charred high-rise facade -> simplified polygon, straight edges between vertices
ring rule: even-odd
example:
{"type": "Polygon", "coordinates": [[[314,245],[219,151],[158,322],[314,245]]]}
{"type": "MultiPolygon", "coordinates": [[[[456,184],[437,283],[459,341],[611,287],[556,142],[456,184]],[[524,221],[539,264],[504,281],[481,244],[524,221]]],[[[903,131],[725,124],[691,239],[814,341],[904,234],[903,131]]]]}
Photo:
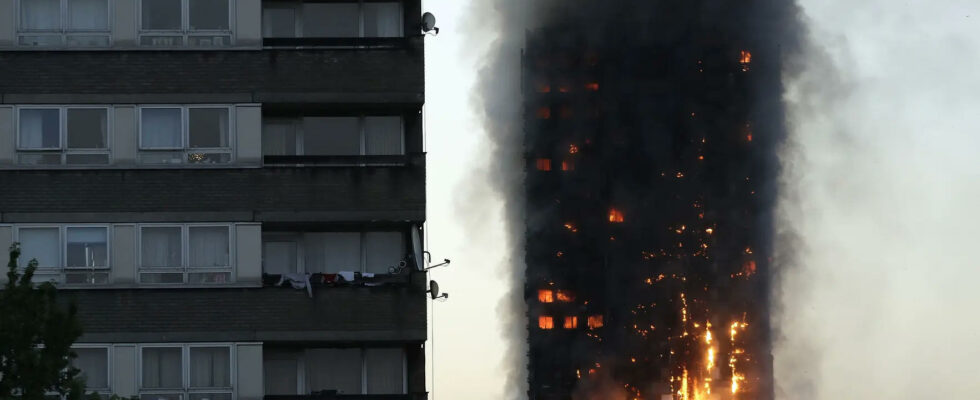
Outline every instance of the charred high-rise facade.
{"type": "Polygon", "coordinates": [[[529,399],[772,399],[769,315],[769,293],[773,202],[778,171],[777,149],[783,137],[780,72],[795,12],[791,2],[755,0],[746,2],[703,1],[683,2],[652,1],[582,2],[545,6],[527,33],[522,62],[525,131],[526,261],[525,299],[529,310],[529,399]]]}

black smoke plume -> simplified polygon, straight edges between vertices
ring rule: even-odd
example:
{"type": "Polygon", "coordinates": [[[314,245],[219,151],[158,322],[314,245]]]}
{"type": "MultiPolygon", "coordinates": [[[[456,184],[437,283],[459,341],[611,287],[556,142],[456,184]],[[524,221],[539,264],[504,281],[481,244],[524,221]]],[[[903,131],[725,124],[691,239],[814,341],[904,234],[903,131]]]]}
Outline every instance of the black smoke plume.
{"type": "Polygon", "coordinates": [[[616,1],[482,0],[473,5],[472,19],[485,21],[497,37],[481,68],[476,105],[493,142],[493,167],[486,180],[506,198],[514,288],[500,310],[511,334],[513,361],[508,384],[512,398],[555,399],[690,398],[709,388],[728,397],[736,385],[737,398],[764,399],[773,397],[769,322],[773,215],[779,166],[777,152],[785,137],[782,77],[785,63],[795,54],[801,38],[796,3],[789,0],[616,1]]]}

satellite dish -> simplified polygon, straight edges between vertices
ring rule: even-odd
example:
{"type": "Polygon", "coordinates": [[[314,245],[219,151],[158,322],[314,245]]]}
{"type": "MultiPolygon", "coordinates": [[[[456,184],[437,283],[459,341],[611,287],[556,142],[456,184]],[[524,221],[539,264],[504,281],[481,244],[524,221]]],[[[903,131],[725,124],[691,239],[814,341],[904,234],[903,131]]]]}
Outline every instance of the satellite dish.
{"type": "Polygon", "coordinates": [[[422,24],[421,28],[424,33],[427,33],[433,30],[435,34],[439,34],[439,28],[435,26],[436,22],[435,16],[429,12],[425,12],[422,17],[422,24]]]}
{"type": "Polygon", "coordinates": [[[433,280],[430,280],[429,287],[430,285],[430,289],[428,292],[433,300],[437,299],[439,296],[439,286],[437,282],[433,280]]]}
{"type": "Polygon", "coordinates": [[[411,231],[412,240],[413,248],[413,255],[416,265],[417,269],[420,271],[425,271],[425,266],[424,255],[421,241],[419,232],[420,230],[417,225],[413,225],[411,231]]]}

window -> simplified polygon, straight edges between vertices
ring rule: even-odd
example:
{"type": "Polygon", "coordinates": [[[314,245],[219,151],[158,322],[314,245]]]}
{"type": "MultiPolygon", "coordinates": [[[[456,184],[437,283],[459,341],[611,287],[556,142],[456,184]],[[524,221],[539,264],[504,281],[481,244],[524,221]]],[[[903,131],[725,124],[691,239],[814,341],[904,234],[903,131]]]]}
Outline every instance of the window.
{"type": "Polygon", "coordinates": [[[173,345],[171,346],[147,346],[141,348],[140,376],[141,378],[140,399],[193,400],[232,400],[232,368],[231,347],[226,345],[173,345]]]}
{"type": "Polygon", "coordinates": [[[230,283],[232,278],[230,226],[226,225],[146,225],[140,227],[140,282],[154,284],[179,284],[183,283],[206,284],[215,284],[230,283]]]}
{"type": "Polygon", "coordinates": [[[308,117],[288,119],[269,119],[265,121],[263,132],[263,155],[289,156],[294,155],[394,155],[404,154],[402,117],[398,116],[384,116],[338,117],[308,117]]]}
{"type": "Polygon", "coordinates": [[[324,232],[306,234],[306,254],[305,267],[307,273],[335,273],[341,271],[349,271],[384,274],[389,273],[390,269],[397,267],[403,259],[404,249],[402,233],[398,232],[324,232]]]}
{"type": "Polygon", "coordinates": [[[232,44],[231,25],[232,3],[228,0],[141,0],[140,5],[140,44],[144,46],[162,47],[185,46],[202,47],[225,46],[232,44]]]}
{"type": "Polygon", "coordinates": [[[146,164],[181,164],[186,163],[203,165],[226,164],[232,162],[232,147],[230,139],[230,107],[178,107],[141,107],[140,112],[140,162],[146,164]]]}
{"type": "Polygon", "coordinates": [[[401,348],[315,348],[296,351],[265,349],[263,356],[263,370],[265,378],[266,395],[296,395],[320,391],[336,390],[338,394],[354,395],[369,394],[406,394],[405,371],[405,351],[401,348]]]}
{"type": "Polygon", "coordinates": [[[16,227],[17,239],[21,244],[21,265],[26,266],[30,259],[38,260],[38,268],[35,275],[39,281],[49,280],[69,284],[103,284],[108,282],[109,264],[108,228],[104,226],[45,226],[41,227],[16,227]]]}
{"type": "Polygon", "coordinates": [[[346,38],[369,37],[403,37],[402,20],[403,16],[400,2],[361,1],[363,2],[263,2],[263,36],[267,38],[346,38]]]}
{"type": "Polygon", "coordinates": [[[26,165],[105,165],[109,163],[108,133],[109,119],[109,108],[75,107],[26,108],[18,108],[18,163],[26,165]]]}
{"type": "Polygon", "coordinates": [[[109,0],[19,0],[19,15],[18,42],[20,46],[55,47],[107,47],[109,43],[109,0]]]}
{"type": "Polygon", "coordinates": [[[106,347],[74,347],[73,350],[77,356],[72,362],[72,366],[80,370],[80,377],[84,380],[87,390],[105,393],[111,391],[109,379],[109,349],[106,347]]]}

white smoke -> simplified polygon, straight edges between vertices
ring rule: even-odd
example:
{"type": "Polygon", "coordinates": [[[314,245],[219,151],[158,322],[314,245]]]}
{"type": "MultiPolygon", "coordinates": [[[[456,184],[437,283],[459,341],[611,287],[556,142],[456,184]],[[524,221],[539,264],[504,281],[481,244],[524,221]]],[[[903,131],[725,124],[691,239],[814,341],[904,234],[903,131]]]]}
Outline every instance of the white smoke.
{"type": "Polygon", "coordinates": [[[774,298],[778,305],[775,363],[777,398],[794,400],[855,399],[968,399],[980,396],[977,362],[980,351],[980,318],[976,317],[980,299],[980,258],[977,251],[980,234],[980,4],[974,0],[863,0],[800,0],[808,17],[813,44],[800,74],[787,83],[791,131],[786,151],[779,225],[782,232],[778,250],[782,273],[774,298]]]}

